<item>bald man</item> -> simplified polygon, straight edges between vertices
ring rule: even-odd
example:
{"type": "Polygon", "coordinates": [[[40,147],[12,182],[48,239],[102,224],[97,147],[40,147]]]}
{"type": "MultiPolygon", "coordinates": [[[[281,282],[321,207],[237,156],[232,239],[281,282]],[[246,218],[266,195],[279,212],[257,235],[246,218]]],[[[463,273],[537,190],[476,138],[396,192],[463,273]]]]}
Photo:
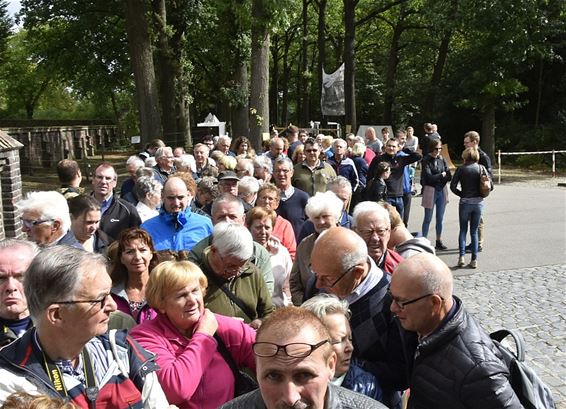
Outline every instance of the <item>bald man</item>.
{"type": "MultiPolygon", "coordinates": [[[[399,392],[407,387],[406,372],[407,368],[401,341],[401,334],[390,310],[391,300],[387,292],[391,277],[378,267],[372,258],[368,256],[368,249],[363,239],[353,231],[342,227],[332,227],[321,234],[315,243],[311,256],[311,270],[316,278],[316,288],[335,295],[348,301],[352,313],[351,324],[355,355],[369,362],[366,369],[376,375],[382,386],[384,394],[384,403],[389,407],[396,407],[399,401],[399,392]]],[[[408,339],[416,339],[415,333],[406,333],[408,339]]]]}
{"type": "Polygon", "coordinates": [[[408,356],[415,356],[410,378],[411,393],[408,408],[426,408],[445,409],[465,408],[472,409],[523,408],[509,383],[509,373],[496,346],[476,321],[464,308],[461,300],[453,295],[453,283],[451,271],[441,259],[429,253],[423,253],[414,256],[399,264],[392,275],[390,293],[392,298],[391,311],[405,330],[415,331],[419,337],[416,355],[414,348],[406,345],[408,356]]]}
{"type": "Polygon", "coordinates": [[[212,224],[209,218],[192,212],[188,204],[192,201],[193,197],[184,181],[178,177],[170,177],[166,181],[162,191],[162,197],[163,205],[158,216],[149,219],[140,226],[151,235],[156,250],[185,250],[190,251],[194,245],[212,233],[212,224]]]}

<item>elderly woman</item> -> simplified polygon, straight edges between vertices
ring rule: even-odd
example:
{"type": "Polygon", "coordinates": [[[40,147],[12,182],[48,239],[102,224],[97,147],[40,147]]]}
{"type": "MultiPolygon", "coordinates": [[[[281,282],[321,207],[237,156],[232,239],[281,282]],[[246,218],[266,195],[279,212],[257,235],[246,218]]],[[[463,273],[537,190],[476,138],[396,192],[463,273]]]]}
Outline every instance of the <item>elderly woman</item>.
{"type": "Polygon", "coordinates": [[[158,215],[159,211],[158,209],[161,204],[161,194],[163,185],[153,178],[151,177],[145,176],[138,178],[134,187],[134,193],[139,200],[136,206],[136,208],[141,219],[142,223],[149,219],[158,215]]]}
{"type": "Polygon", "coordinates": [[[254,207],[247,213],[246,224],[252,235],[254,241],[265,247],[271,257],[271,262],[274,279],[274,290],[272,296],[273,304],[277,307],[283,307],[291,304],[291,295],[289,287],[289,277],[293,263],[290,254],[278,238],[273,235],[273,231],[277,216],[274,210],[269,209],[262,207],[254,207]]]}
{"type": "Polygon", "coordinates": [[[207,279],[198,266],[188,261],[167,261],[162,263],[153,270],[147,285],[147,297],[150,304],[159,313],[154,320],[145,322],[133,329],[131,334],[143,347],[157,355],[157,362],[160,368],[157,375],[169,403],[176,405],[181,409],[215,409],[235,397],[235,375],[223,354],[229,355],[236,366],[249,368],[255,371],[255,366],[252,345],[255,340],[255,331],[241,321],[236,319],[212,313],[209,309],[205,309],[204,297],[208,284],[207,279]]]}
{"type": "Polygon", "coordinates": [[[237,164],[237,159],[234,157],[228,155],[224,155],[217,160],[217,167],[219,172],[228,171],[235,171],[237,164]]]}
{"type": "Polygon", "coordinates": [[[270,292],[267,288],[261,272],[250,260],[253,254],[254,245],[252,236],[245,226],[223,222],[214,225],[212,244],[204,250],[201,267],[210,282],[205,299],[206,307],[216,313],[240,318],[254,328],[259,328],[262,319],[268,316],[274,309],[270,292]]]}
{"type": "Polygon", "coordinates": [[[480,156],[476,147],[465,148],[462,157],[464,164],[457,169],[450,184],[450,188],[453,193],[460,197],[459,208],[459,223],[460,227],[459,236],[459,252],[458,267],[465,267],[465,245],[467,232],[469,227],[471,238],[471,260],[468,266],[470,268],[477,268],[478,238],[478,228],[483,209],[483,198],[480,194],[481,167],[478,163],[480,156]]]}
{"type": "Polygon", "coordinates": [[[304,145],[302,144],[297,146],[293,152],[291,159],[292,159],[293,164],[296,164],[301,163],[305,161],[306,157],[304,150],[304,145]]]}
{"type": "Polygon", "coordinates": [[[436,206],[436,250],[447,250],[447,247],[443,244],[442,239],[443,222],[446,205],[448,202],[448,190],[446,186],[452,177],[450,170],[446,161],[441,155],[442,147],[442,141],[438,139],[430,142],[429,153],[422,159],[421,164],[422,169],[421,182],[423,186],[422,205],[424,208],[424,219],[422,225],[422,235],[427,238],[429,227],[432,220],[432,214],[436,206]]]}
{"type": "Polygon", "coordinates": [[[305,208],[305,212],[311,222],[313,223],[315,232],[311,234],[301,241],[297,248],[296,258],[291,271],[290,278],[290,287],[293,304],[298,306],[302,304],[306,293],[311,291],[308,286],[311,280],[312,273],[310,269],[310,257],[316,240],[322,231],[339,224],[340,217],[342,213],[343,203],[333,192],[328,191],[323,193],[319,192],[309,199],[305,208]]]}
{"type": "Polygon", "coordinates": [[[273,165],[272,160],[265,156],[257,156],[254,160],[254,177],[259,180],[260,185],[271,181],[273,170],[273,165]]]}
{"type": "Polygon", "coordinates": [[[352,359],[354,348],[352,337],[352,333],[349,321],[351,314],[348,307],[348,302],[330,294],[319,294],[303,303],[301,307],[312,312],[322,321],[329,331],[331,344],[337,357],[334,377],[331,383],[361,393],[378,401],[382,399],[382,389],[375,375],[363,369],[362,363],[356,359],[352,359]]]}
{"type": "Polygon", "coordinates": [[[146,287],[151,271],[158,263],[152,239],[146,231],[139,228],[130,228],[122,232],[118,241],[116,254],[113,258],[111,273],[112,282],[113,286],[111,292],[119,310],[133,317],[138,323],[154,318],[156,314],[146,301],[146,287]]]}

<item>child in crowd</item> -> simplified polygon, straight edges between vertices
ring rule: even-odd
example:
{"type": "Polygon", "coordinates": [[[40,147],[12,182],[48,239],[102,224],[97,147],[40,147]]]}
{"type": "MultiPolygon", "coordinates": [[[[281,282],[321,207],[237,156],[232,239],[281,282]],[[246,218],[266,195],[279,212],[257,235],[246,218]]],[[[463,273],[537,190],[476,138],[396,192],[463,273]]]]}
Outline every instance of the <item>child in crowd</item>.
{"type": "Polygon", "coordinates": [[[382,201],[386,201],[387,197],[387,187],[385,181],[390,177],[391,171],[390,164],[386,162],[380,162],[377,167],[376,175],[375,178],[368,182],[364,197],[366,201],[367,200],[375,201],[377,202],[382,201]]]}

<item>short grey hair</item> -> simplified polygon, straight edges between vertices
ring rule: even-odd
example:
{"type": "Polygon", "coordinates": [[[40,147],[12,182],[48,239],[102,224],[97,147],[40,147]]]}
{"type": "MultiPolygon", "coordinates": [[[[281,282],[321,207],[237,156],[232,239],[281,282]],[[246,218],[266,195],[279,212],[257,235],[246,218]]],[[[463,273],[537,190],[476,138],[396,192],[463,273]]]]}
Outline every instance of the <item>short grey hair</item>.
{"type": "Polygon", "coordinates": [[[358,204],[354,209],[352,217],[353,217],[352,228],[357,227],[359,218],[367,215],[376,213],[380,219],[385,219],[390,226],[391,224],[389,213],[384,207],[380,205],[376,202],[370,201],[363,201],[358,204]]]}
{"type": "Polygon", "coordinates": [[[254,194],[258,192],[259,188],[260,188],[258,180],[256,179],[252,176],[244,176],[240,181],[238,185],[238,192],[242,191],[242,193],[250,194],[254,194]]]}
{"type": "Polygon", "coordinates": [[[87,265],[98,264],[107,268],[107,260],[103,255],[89,252],[76,248],[64,245],[45,248],[33,259],[24,276],[24,291],[30,313],[35,322],[46,308],[57,300],[70,300],[75,294],[84,274],[88,270],[87,265]]]}
{"type": "Polygon", "coordinates": [[[213,232],[212,245],[218,252],[221,257],[232,256],[242,260],[247,260],[251,258],[254,249],[252,236],[250,232],[245,226],[226,222],[221,222],[214,225],[213,232]]]}
{"type": "Polygon", "coordinates": [[[231,139],[230,137],[226,135],[223,135],[218,137],[216,144],[219,144],[221,142],[228,142],[226,143],[231,144],[231,139]]]}
{"type": "Polygon", "coordinates": [[[155,155],[155,159],[157,160],[161,158],[162,157],[169,155],[173,155],[173,151],[171,147],[165,146],[166,147],[161,147],[156,150],[155,155]]]}
{"type": "Polygon", "coordinates": [[[61,194],[55,191],[37,191],[28,193],[27,198],[16,205],[22,212],[29,211],[34,211],[39,213],[39,218],[43,220],[59,220],[61,223],[61,230],[65,232],[69,230],[71,223],[67,199],[61,194]]]}
{"type": "Polygon", "coordinates": [[[27,247],[32,253],[34,257],[40,252],[40,247],[34,242],[29,240],[9,238],[10,239],[5,239],[0,241],[0,250],[13,248],[18,247],[27,247]]]}
{"type": "Polygon", "coordinates": [[[142,176],[137,179],[133,191],[137,198],[141,201],[146,198],[147,194],[155,195],[161,192],[162,184],[156,180],[152,177],[148,176],[142,176]]]}
{"type": "Polygon", "coordinates": [[[136,155],[129,156],[126,162],[126,165],[136,165],[136,168],[139,168],[144,166],[144,162],[140,157],[136,155]]]}
{"type": "Polygon", "coordinates": [[[254,164],[263,168],[269,173],[272,174],[273,172],[273,165],[272,160],[265,156],[257,156],[254,160],[254,164]]]}
{"type": "Polygon", "coordinates": [[[347,147],[347,142],[343,139],[339,138],[335,138],[333,142],[333,146],[339,145],[343,147],[347,147]]]}
{"type": "Polygon", "coordinates": [[[153,169],[153,168],[143,166],[145,167],[138,168],[136,171],[136,177],[138,178],[146,176],[149,177],[153,177],[154,174],[153,169]]]}
{"type": "Polygon", "coordinates": [[[336,218],[336,220],[340,220],[344,204],[331,190],[326,192],[318,192],[313,196],[309,198],[305,207],[305,213],[310,220],[324,212],[331,212],[336,218]]]}
{"type": "Polygon", "coordinates": [[[336,295],[330,294],[322,293],[314,296],[303,303],[301,307],[315,314],[318,318],[323,319],[326,315],[335,314],[343,314],[349,320],[351,316],[351,312],[349,309],[349,305],[348,301],[339,299],[336,295]]]}
{"type": "Polygon", "coordinates": [[[177,166],[190,169],[190,171],[195,172],[196,170],[196,163],[193,155],[188,154],[184,154],[180,157],[174,159],[177,164],[177,166]]]}
{"type": "Polygon", "coordinates": [[[281,158],[276,159],[275,164],[276,165],[282,164],[282,163],[287,165],[291,171],[292,169],[293,171],[294,165],[292,161],[289,157],[283,157],[281,158]]]}
{"type": "Polygon", "coordinates": [[[237,163],[243,165],[243,166],[249,175],[253,175],[254,173],[254,165],[253,160],[246,158],[238,158],[237,161],[237,163]]]}
{"type": "Polygon", "coordinates": [[[352,187],[351,183],[348,179],[343,176],[337,176],[330,179],[327,184],[326,190],[334,192],[333,188],[336,187],[346,189],[349,193],[350,196],[352,193],[352,187]]]}
{"type": "Polygon", "coordinates": [[[229,193],[224,193],[220,195],[213,201],[211,208],[211,215],[213,216],[216,212],[217,209],[220,204],[227,203],[238,203],[239,205],[239,210],[242,215],[243,215],[245,211],[244,206],[241,200],[237,197],[229,193]]]}

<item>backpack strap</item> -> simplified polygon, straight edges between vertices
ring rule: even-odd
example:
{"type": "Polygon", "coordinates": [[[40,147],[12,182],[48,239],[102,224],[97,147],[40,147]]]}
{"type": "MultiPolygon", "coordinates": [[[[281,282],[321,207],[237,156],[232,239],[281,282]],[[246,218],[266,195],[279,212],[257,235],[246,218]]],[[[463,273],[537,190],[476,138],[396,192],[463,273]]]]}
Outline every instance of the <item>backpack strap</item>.
{"type": "Polygon", "coordinates": [[[515,330],[501,329],[490,334],[490,338],[496,341],[500,342],[509,336],[512,338],[515,344],[516,358],[519,362],[524,362],[525,358],[525,343],[524,339],[522,335],[519,331],[515,330]]]}

